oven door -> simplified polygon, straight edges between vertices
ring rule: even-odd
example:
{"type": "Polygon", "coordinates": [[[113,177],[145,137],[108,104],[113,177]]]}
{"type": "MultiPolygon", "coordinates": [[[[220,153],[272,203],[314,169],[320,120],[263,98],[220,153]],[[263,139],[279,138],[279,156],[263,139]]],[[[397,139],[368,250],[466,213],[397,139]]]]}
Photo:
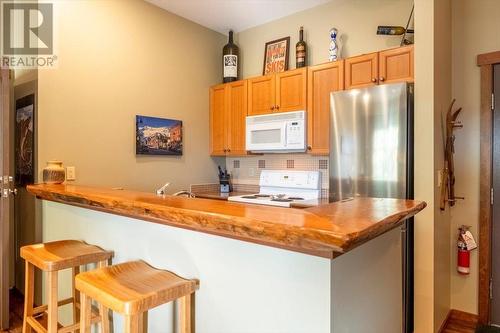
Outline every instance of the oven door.
{"type": "Polygon", "coordinates": [[[286,122],[271,122],[267,123],[263,123],[247,125],[246,140],[246,150],[255,152],[264,151],[282,150],[286,149],[286,122]]]}

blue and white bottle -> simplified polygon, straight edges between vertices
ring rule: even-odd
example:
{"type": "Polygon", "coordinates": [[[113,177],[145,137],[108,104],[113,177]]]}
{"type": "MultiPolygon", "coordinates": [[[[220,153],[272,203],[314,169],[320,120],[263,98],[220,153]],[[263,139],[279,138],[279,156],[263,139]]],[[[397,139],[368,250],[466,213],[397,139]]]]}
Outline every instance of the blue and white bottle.
{"type": "Polygon", "coordinates": [[[329,61],[334,61],[338,60],[338,45],[337,38],[338,32],[336,28],[332,28],[330,31],[330,37],[329,56],[329,61]]]}

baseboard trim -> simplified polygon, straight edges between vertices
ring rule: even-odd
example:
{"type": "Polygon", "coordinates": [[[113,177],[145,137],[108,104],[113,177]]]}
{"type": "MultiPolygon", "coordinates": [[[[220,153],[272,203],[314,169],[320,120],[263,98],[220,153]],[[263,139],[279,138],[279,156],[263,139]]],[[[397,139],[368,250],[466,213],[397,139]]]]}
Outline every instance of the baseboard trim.
{"type": "Polygon", "coordinates": [[[462,322],[466,322],[473,326],[477,326],[479,317],[478,316],[478,315],[462,311],[453,309],[450,309],[450,310],[447,316],[443,322],[438,332],[439,333],[443,333],[446,328],[449,324],[457,321],[462,322]]]}

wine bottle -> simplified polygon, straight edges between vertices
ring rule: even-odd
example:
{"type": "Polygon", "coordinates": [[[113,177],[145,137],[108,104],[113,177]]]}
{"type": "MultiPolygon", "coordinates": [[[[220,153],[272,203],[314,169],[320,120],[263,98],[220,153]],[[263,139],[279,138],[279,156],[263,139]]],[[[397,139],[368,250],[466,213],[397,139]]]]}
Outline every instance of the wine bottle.
{"type": "Polygon", "coordinates": [[[303,27],[300,27],[299,36],[299,40],[296,45],[296,68],[306,67],[306,64],[307,50],[307,46],[304,40],[303,39],[303,27]]]}
{"type": "Polygon", "coordinates": [[[239,49],[237,45],[233,41],[233,33],[232,29],[229,33],[229,39],[228,43],[223,48],[223,82],[225,83],[234,81],[238,80],[239,73],[239,49]]]}
{"type": "Polygon", "coordinates": [[[377,30],[377,34],[380,35],[402,35],[406,32],[407,33],[414,33],[414,29],[408,29],[408,30],[403,27],[399,26],[378,26],[377,30]]]}

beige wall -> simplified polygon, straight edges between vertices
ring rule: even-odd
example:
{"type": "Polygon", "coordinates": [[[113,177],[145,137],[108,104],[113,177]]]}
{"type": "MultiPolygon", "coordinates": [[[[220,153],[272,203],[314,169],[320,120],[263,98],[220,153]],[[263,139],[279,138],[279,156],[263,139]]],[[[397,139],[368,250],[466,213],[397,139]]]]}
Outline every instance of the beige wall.
{"type": "Polygon", "coordinates": [[[417,215],[415,221],[415,333],[421,333],[434,332],[434,212],[435,208],[434,201],[434,136],[432,135],[434,126],[433,101],[434,97],[434,79],[433,75],[434,67],[434,36],[433,32],[434,20],[434,14],[433,1],[415,0],[415,29],[417,33],[415,37],[415,144],[415,198],[426,201],[428,205],[426,209],[417,215]]]}
{"type": "Polygon", "coordinates": [[[170,191],[188,187],[189,183],[215,181],[217,177],[215,161],[209,157],[208,142],[208,87],[221,81],[221,50],[226,38],[219,34],[139,0],[102,0],[98,1],[57,1],[55,5],[58,68],[54,70],[39,70],[39,173],[48,159],[60,159],[68,166],[76,166],[77,182],[92,185],[120,187],[152,191],[168,181],[172,183],[170,191]],[[138,114],[183,120],[184,129],[184,155],[180,157],[148,157],[135,155],[135,116],[138,114]]]}
{"type": "Polygon", "coordinates": [[[437,184],[437,174],[443,167],[443,150],[441,126],[441,117],[451,99],[451,37],[450,33],[451,21],[451,5],[449,0],[415,0],[415,29],[417,33],[415,37],[415,179],[415,198],[428,202],[428,207],[415,218],[415,333],[437,332],[450,308],[450,282],[449,211],[441,213],[439,209],[439,188],[437,184]]]}
{"type": "Polygon", "coordinates": [[[291,36],[290,68],[295,68],[295,45],[298,40],[299,27],[304,25],[305,39],[308,45],[308,54],[309,64],[316,64],[328,62],[328,50],[330,41],[329,30],[335,26],[343,37],[343,57],[376,51],[383,49],[399,46],[401,37],[376,36],[377,25],[405,25],[409,16],[413,1],[409,0],[337,0],[260,26],[246,30],[237,34],[236,39],[242,54],[242,77],[257,76],[262,74],[264,47],[266,42],[279,38],[291,36]]]}
{"type": "MultiPolygon", "coordinates": [[[[436,0],[434,4],[434,115],[434,184],[437,184],[437,173],[444,168],[444,148],[442,126],[441,120],[446,113],[451,101],[451,68],[452,52],[451,45],[452,41],[451,30],[451,0],[436,0]]],[[[450,233],[450,210],[440,211],[440,188],[434,185],[434,229],[434,331],[438,330],[449,313],[450,307],[450,257],[451,249],[449,245],[450,233]]]]}
{"type": "Polygon", "coordinates": [[[500,2],[496,0],[453,0],[453,95],[457,100],[456,104],[464,108],[460,118],[464,124],[464,128],[456,132],[456,151],[455,155],[456,181],[456,194],[466,198],[463,202],[459,202],[452,210],[451,241],[452,250],[451,285],[452,290],[451,299],[452,308],[477,314],[478,280],[478,251],[472,252],[471,261],[471,274],[467,276],[462,276],[456,273],[456,230],[462,224],[471,225],[473,234],[478,236],[479,194],[479,166],[480,162],[479,149],[480,76],[480,72],[476,64],[476,55],[483,53],[500,50],[500,2]]]}

